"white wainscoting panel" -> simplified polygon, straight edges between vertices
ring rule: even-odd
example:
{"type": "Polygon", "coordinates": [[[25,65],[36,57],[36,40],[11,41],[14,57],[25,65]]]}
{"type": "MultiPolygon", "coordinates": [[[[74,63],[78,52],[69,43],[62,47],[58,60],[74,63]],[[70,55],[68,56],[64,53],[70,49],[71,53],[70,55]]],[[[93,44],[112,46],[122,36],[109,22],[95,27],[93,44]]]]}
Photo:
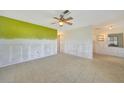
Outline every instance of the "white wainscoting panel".
{"type": "Polygon", "coordinates": [[[64,42],[64,51],[62,52],[69,54],[81,57],[88,58],[92,59],[92,43],[87,43],[89,42],[85,43],[81,43],[77,42],[79,43],[75,42],[76,43],[72,42],[64,42]]]}
{"type": "Polygon", "coordinates": [[[0,42],[0,67],[1,67],[14,64],[23,62],[39,58],[43,58],[49,56],[57,54],[57,40],[35,40],[19,39],[7,40],[1,39],[0,42]]]}

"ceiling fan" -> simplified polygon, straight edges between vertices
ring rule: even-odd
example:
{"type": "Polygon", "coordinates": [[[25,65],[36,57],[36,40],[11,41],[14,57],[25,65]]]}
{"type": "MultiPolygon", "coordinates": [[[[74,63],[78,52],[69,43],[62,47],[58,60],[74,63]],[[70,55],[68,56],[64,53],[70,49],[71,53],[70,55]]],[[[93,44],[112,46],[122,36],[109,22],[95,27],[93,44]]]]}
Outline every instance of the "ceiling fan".
{"type": "Polygon", "coordinates": [[[69,10],[66,10],[60,14],[59,17],[52,17],[58,21],[51,24],[59,24],[60,28],[61,27],[65,24],[72,25],[73,23],[69,22],[74,19],[71,17],[65,18],[65,16],[71,13],[69,10]]]}

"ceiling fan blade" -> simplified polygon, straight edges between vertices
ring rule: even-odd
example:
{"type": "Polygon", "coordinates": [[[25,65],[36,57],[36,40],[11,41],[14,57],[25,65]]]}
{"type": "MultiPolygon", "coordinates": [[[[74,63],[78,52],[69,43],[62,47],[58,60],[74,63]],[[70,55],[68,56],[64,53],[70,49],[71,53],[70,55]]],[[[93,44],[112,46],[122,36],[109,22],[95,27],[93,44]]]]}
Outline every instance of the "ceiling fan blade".
{"type": "Polygon", "coordinates": [[[56,21],[54,22],[50,23],[52,24],[58,24],[58,22],[56,21]]]}
{"type": "Polygon", "coordinates": [[[73,23],[65,21],[66,24],[72,25],[73,23]]]}
{"type": "Polygon", "coordinates": [[[50,23],[52,24],[56,24],[55,21],[54,23],[50,23]]]}
{"type": "Polygon", "coordinates": [[[55,17],[53,18],[59,20],[61,20],[59,18],[55,17]]]}
{"type": "Polygon", "coordinates": [[[67,21],[68,21],[73,19],[74,18],[70,17],[66,19],[64,20],[67,21]]]}
{"type": "Polygon", "coordinates": [[[66,10],[62,13],[65,14],[66,14],[70,12],[69,10],[66,10]]]}

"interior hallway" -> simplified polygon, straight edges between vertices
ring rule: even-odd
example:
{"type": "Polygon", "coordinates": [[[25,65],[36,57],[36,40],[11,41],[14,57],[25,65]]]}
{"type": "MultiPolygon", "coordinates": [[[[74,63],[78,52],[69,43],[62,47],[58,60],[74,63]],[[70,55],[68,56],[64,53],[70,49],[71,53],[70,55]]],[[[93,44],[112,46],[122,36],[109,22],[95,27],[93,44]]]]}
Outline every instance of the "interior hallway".
{"type": "Polygon", "coordinates": [[[99,55],[95,55],[95,57],[93,60],[85,59],[78,57],[70,55],[64,54],[60,54],[52,56],[42,59],[35,60],[30,62],[22,63],[6,67],[0,68],[0,82],[41,82],[46,82],[50,83],[54,82],[61,83],[73,83],[80,82],[78,83],[85,82],[92,82],[90,83],[97,82],[108,82],[106,83],[113,82],[117,82],[124,83],[124,59],[122,58],[115,57],[109,56],[99,55]]]}

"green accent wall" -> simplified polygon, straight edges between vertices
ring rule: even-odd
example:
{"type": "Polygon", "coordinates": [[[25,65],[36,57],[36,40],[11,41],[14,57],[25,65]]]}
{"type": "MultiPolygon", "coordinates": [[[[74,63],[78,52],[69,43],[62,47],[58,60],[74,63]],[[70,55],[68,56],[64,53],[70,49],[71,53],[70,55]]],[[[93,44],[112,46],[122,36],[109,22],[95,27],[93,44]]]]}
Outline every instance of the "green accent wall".
{"type": "Polygon", "coordinates": [[[10,18],[4,16],[0,16],[0,38],[3,39],[21,39],[19,38],[24,39],[56,39],[57,37],[57,30],[55,29],[50,28],[39,25],[34,24],[18,20],[10,18]]]}

